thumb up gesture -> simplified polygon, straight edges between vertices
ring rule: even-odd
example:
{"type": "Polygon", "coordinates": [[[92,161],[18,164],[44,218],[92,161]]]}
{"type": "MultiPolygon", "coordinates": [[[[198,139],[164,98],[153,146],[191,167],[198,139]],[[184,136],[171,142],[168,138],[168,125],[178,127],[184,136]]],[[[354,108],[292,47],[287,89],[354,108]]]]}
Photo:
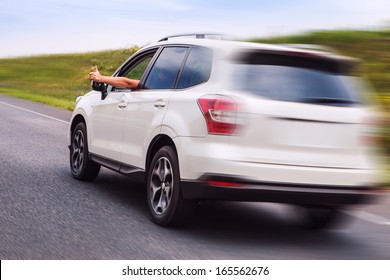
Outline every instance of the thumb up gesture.
{"type": "Polygon", "coordinates": [[[102,77],[102,76],[99,71],[97,67],[98,66],[95,66],[91,68],[91,72],[89,74],[89,79],[92,81],[96,82],[100,82],[102,77]]]}

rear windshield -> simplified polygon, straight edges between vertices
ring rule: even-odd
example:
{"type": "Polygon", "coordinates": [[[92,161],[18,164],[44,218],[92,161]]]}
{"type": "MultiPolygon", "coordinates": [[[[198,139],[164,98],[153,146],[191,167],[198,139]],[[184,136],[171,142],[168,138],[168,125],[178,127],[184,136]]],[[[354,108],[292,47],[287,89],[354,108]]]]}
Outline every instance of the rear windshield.
{"type": "Polygon", "coordinates": [[[310,58],[292,57],[274,56],[275,60],[267,54],[266,59],[261,59],[261,55],[257,55],[250,60],[247,59],[236,64],[234,74],[236,76],[234,84],[237,88],[266,98],[283,101],[330,105],[335,106],[351,106],[355,104],[361,103],[356,84],[352,78],[346,75],[345,70],[340,61],[321,60],[310,58]]]}

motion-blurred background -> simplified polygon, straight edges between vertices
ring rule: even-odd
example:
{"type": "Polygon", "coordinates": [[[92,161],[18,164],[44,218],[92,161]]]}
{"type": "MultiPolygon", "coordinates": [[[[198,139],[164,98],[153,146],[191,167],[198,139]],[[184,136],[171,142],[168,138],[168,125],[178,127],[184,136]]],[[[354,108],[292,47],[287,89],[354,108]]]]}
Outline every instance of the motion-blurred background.
{"type": "MultiPolygon", "coordinates": [[[[90,86],[87,75],[91,66],[98,65],[103,74],[110,75],[130,56],[141,46],[170,34],[206,31],[232,35],[239,40],[270,43],[307,44],[324,45],[334,49],[341,54],[361,59],[361,65],[354,71],[357,75],[362,76],[368,81],[367,96],[384,115],[378,120],[379,128],[376,143],[385,159],[390,153],[390,6],[386,0],[358,1],[341,0],[337,1],[289,1],[285,0],[275,1],[194,1],[168,0],[129,1],[121,0],[106,1],[74,0],[69,1],[53,0],[39,0],[32,2],[24,0],[5,1],[0,12],[0,37],[2,42],[0,49],[0,93],[31,100],[66,109],[73,110],[75,98],[87,92],[90,86]]],[[[385,171],[384,182],[390,181],[385,171]]]]}

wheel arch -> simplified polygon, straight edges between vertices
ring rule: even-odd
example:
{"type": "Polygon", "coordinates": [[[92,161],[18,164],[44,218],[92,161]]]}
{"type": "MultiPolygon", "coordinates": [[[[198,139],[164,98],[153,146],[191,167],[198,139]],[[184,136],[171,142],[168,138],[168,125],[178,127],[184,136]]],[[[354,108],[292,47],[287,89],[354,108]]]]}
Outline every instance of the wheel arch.
{"type": "Polygon", "coordinates": [[[75,116],[72,121],[70,128],[70,132],[73,133],[74,130],[78,123],[79,124],[80,122],[84,122],[86,126],[86,121],[84,117],[80,114],[79,114],[75,116]]]}
{"type": "Polygon", "coordinates": [[[155,136],[151,142],[148,149],[145,162],[145,170],[149,170],[148,169],[152,161],[153,157],[159,149],[160,149],[165,146],[172,146],[177,156],[177,150],[175,145],[172,139],[168,136],[164,134],[160,134],[156,136],[155,136]]]}
{"type": "Polygon", "coordinates": [[[85,124],[87,131],[87,135],[88,133],[88,129],[85,117],[80,113],[73,116],[75,117],[72,118],[68,132],[68,144],[70,147],[71,143],[72,135],[74,131],[74,130],[79,123],[82,122],[85,124]]]}

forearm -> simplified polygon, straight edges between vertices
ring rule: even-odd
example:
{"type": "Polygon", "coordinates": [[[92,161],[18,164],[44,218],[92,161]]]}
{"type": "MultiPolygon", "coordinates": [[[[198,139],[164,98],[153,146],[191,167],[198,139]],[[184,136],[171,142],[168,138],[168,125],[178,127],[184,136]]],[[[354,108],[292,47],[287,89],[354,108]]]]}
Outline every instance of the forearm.
{"type": "Polygon", "coordinates": [[[124,77],[117,77],[105,76],[101,76],[99,80],[99,82],[102,82],[113,86],[118,88],[135,89],[138,87],[139,83],[139,81],[138,80],[134,80],[124,77]]]}

